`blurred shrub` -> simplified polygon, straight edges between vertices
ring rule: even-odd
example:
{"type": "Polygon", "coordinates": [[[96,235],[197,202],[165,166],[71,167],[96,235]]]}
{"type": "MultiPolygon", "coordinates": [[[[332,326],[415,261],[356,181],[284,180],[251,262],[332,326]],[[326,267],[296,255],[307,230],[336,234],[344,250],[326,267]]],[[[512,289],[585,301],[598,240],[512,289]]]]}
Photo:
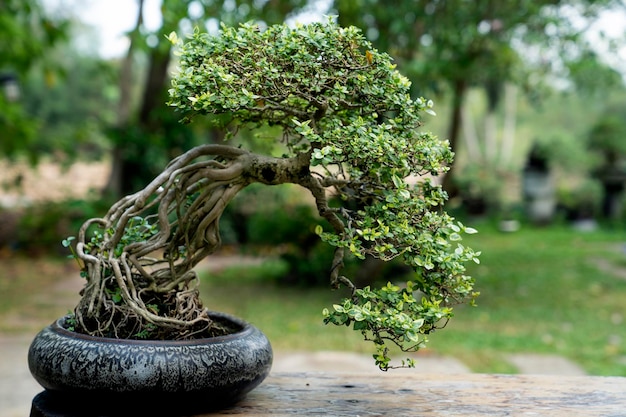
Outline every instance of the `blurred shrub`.
{"type": "Polygon", "coordinates": [[[506,169],[487,163],[480,163],[472,162],[463,167],[455,179],[461,199],[463,212],[470,216],[478,216],[491,215],[497,213],[502,207],[504,199],[504,192],[506,188],[506,179],[515,174],[506,169]]]}
{"type": "Polygon", "coordinates": [[[315,214],[313,208],[307,205],[299,205],[281,209],[268,211],[266,210],[260,210],[250,215],[247,226],[249,243],[254,244],[262,244],[279,245],[288,243],[295,244],[307,248],[311,247],[319,238],[314,233],[314,228],[320,221],[315,214]]]}
{"type": "Polygon", "coordinates": [[[247,232],[248,244],[257,247],[268,247],[288,264],[289,268],[285,276],[280,279],[286,283],[308,286],[326,284],[328,280],[334,248],[322,242],[314,232],[315,226],[322,223],[311,205],[302,204],[300,205],[290,206],[275,210],[260,210],[250,215],[247,220],[247,232]]]}
{"type": "Polygon", "coordinates": [[[605,158],[610,159],[615,159],[626,156],[626,122],[624,119],[626,112],[623,111],[623,105],[619,110],[615,109],[610,109],[596,121],[589,133],[588,143],[589,151],[602,153],[605,158]]]}
{"type": "MultiPolygon", "coordinates": [[[[281,283],[297,286],[327,286],[335,248],[323,242],[315,233],[315,226],[320,225],[325,229],[330,227],[317,213],[313,202],[307,192],[298,187],[287,185],[272,187],[263,187],[252,185],[241,192],[239,196],[227,207],[220,221],[220,233],[223,244],[238,245],[241,251],[255,252],[279,258],[288,266],[284,274],[277,278],[281,283]]],[[[363,263],[347,257],[343,271],[357,286],[365,286],[383,279],[393,280],[407,270],[398,266],[399,262],[384,262],[368,258],[363,263]]]]}
{"type": "Polygon", "coordinates": [[[22,209],[14,213],[15,228],[12,236],[6,237],[4,242],[0,241],[0,245],[4,244],[15,250],[24,251],[34,254],[59,254],[65,252],[60,241],[70,235],[76,235],[83,222],[88,218],[102,216],[108,208],[111,202],[101,199],[92,200],[67,200],[56,202],[45,202],[22,209]]]}
{"type": "Polygon", "coordinates": [[[0,209],[0,250],[2,251],[11,250],[15,248],[17,244],[17,239],[18,225],[20,218],[20,213],[16,210],[0,209]]]}
{"type": "Polygon", "coordinates": [[[593,219],[598,215],[601,204],[603,193],[600,183],[593,179],[589,178],[584,180],[577,185],[569,189],[560,189],[557,196],[558,200],[557,205],[559,209],[564,213],[566,220],[573,221],[587,219],[593,219]]]}

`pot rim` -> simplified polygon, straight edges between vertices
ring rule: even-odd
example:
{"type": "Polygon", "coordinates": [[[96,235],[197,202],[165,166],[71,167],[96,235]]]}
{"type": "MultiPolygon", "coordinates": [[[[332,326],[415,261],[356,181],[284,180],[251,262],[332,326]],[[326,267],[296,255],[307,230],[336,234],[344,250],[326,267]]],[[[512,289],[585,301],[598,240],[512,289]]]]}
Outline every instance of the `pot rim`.
{"type": "Polygon", "coordinates": [[[54,321],[49,327],[51,331],[69,337],[81,339],[88,341],[104,343],[115,343],[119,344],[152,346],[156,345],[161,346],[188,346],[214,344],[226,342],[240,338],[250,333],[255,329],[253,325],[238,317],[226,313],[214,311],[207,312],[211,318],[216,318],[228,321],[241,328],[235,332],[226,335],[204,338],[183,340],[136,339],[113,338],[88,335],[66,329],[63,325],[65,321],[70,315],[66,315],[54,321]]]}

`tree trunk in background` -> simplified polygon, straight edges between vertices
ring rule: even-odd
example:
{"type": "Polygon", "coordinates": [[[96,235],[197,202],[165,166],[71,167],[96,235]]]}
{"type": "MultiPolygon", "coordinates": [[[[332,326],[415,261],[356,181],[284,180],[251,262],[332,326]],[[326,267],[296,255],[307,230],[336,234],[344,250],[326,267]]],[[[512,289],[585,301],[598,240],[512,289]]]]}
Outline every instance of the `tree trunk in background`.
{"type": "Polygon", "coordinates": [[[508,167],[512,158],[514,149],[516,128],[517,100],[517,86],[510,83],[505,83],[505,116],[502,141],[501,156],[500,164],[504,167],[508,167]]]}
{"type": "MultiPolygon", "coordinates": [[[[138,117],[136,124],[140,135],[149,135],[154,133],[158,130],[161,123],[155,111],[157,108],[163,106],[166,100],[165,95],[165,88],[167,76],[167,71],[170,60],[170,49],[164,50],[156,48],[150,52],[148,73],[144,89],[138,117]]],[[[136,183],[145,178],[152,178],[153,174],[149,169],[150,165],[145,163],[137,158],[137,155],[127,155],[122,152],[119,156],[120,174],[120,187],[118,196],[128,195],[135,192],[144,185],[136,183]]]]}
{"type": "MultiPolygon", "coordinates": [[[[121,66],[119,87],[120,93],[120,98],[118,106],[117,123],[117,130],[122,131],[128,127],[131,112],[132,92],[133,59],[136,41],[143,19],[143,10],[144,0],[138,0],[138,13],[136,23],[131,36],[128,50],[121,66]]],[[[117,141],[112,152],[112,169],[106,186],[103,193],[110,196],[119,197],[122,193],[123,174],[122,165],[123,152],[121,143],[117,141]]]]}
{"type": "MultiPolygon", "coordinates": [[[[130,63],[126,70],[126,61],[122,75],[121,91],[127,107],[124,119],[119,118],[118,129],[119,138],[113,151],[113,166],[106,192],[118,198],[136,191],[138,186],[136,178],[151,178],[152,173],[145,171],[149,170],[148,166],[138,159],[136,153],[124,152],[131,140],[123,140],[129,132],[125,132],[124,128],[129,128],[128,122],[130,110],[130,82],[127,86],[124,82],[130,80],[130,63]]],[[[155,110],[165,102],[165,88],[170,57],[170,48],[165,49],[155,48],[150,53],[147,77],[140,105],[139,113],[134,125],[134,131],[141,135],[148,135],[158,130],[161,123],[155,110]]],[[[131,55],[131,47],[127,59],[131,55]]]]}
{"type": "Polygon", "coordinates": [[[482,160],[482,155],[479,138],[470,108],[466,103],[462,107],[463,114],[462,115],[463,121],[462,126],[463,136],[465,140],[468,156],[472,160],[482,160]]]}
{"type": "Polygon", "coordinates": [[[171,47],[163,48],[157,47],[151,51],[149,65],[148,74],[144,90],[139,116],[139,123],[147,129],[154,128],[151,116],[154,109],[163,105],[165,98],[165,87],[167,76],[167,72],[170,61],[170,53],[171,47]]]}
{"type": "Polygon", "coordinates": [[[485,116],[484,122],[485,126],[484,128],[485,154],[485,159],[487,163],[495,163],[498,158],[497,133],[496,117],[496,113],[495,109],[489,108],[485,116]]]}
{"type": "MultiPolygon", "coordinates": [[[[456,80],[454,84],[453,94],[452,111],[447,139],[449,140],[451,149],[456,152],[462,124],[462,107],[467,88],[467,84],[465,80],[456,80]]],[[[455,182],[454,176],[456,163],[453,163],[444,178],[442,184],[444,189],[448,194],[450,199],[456,197],[459,193],[458,185],[455,182]]]]}

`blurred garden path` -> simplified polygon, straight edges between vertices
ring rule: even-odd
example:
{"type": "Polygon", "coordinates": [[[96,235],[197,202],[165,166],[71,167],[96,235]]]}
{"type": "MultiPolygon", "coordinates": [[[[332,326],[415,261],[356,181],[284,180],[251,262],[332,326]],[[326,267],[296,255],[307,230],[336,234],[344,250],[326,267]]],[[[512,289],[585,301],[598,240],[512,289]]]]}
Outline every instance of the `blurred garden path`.
{"type": "Polygon", "coordinates": [[[108,162],[77,162],[67,167],[48,161],[42,161],[34,168],[26,162],[10,162],[0,159],[0,207],[11,207],[22,206],[37,202],[59,200],[70,197],[75,198],[85,197],[90,191],[101,189],[105,186],[109,176],[110,168],[108,162]]]}

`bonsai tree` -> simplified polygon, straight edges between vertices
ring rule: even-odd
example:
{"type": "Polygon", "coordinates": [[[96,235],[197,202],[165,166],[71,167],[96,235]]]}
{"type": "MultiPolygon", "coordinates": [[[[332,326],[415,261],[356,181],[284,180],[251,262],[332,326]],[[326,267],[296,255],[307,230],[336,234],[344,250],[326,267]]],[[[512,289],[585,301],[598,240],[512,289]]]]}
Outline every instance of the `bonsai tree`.
{"type": "Polygon", "coordinates": [[[116,202],[104,217],[87,220],[77,235],[75,254],[87,282],[74,315],[74,330],[92,335],[123,338],[186,339],[229,332],[210,319],[200,299],[194,266],[220,247],[219,219],[228,203],[248,184],[297,184],[311,192],[322,223],[316,229],[321,239],[334,247],[334,259],[328,267],[331,288],[348,287],[352,295],[323,312],[324,322],[351,327],[376,345],[375,361],[382,370],[390,367],[389,348],[395,344],[405,351],[415,351],[423,346],[429,333],[444,325],[452,315],[452,305],[474,298],[472,278],[464,274],[466,261],[476,261],[479,254],[458,242],[463,233],[474,233],[442,211],[447,195],[430,179],[446,171],[453,157],[447,143],[422,130],[421,114],[433,113],[431,100],[410,98],[408,79],[399,74],[389,55],[374,50],[357,28],[342,28],[331,22],[291,28],[281,24],[262,30],[252,24],[224,28],[215,36],[196,31],[183,43],[173,32],[168,38],[179,47],[180,67],[173,78],[169,105],[180,112],[185,123],[206,114],[230,132],[272,126],[279,128],[284,155],[255,154],[243,148],[222,143],[198,146],[177,157],[145,188],[116,202]],[[356,288],[341,271],[345,256],[364,258],[367,254],[386,261],[400,256],[416,272],[410,281],[403,284],[391,282],[381,288],[356,288]]]}

